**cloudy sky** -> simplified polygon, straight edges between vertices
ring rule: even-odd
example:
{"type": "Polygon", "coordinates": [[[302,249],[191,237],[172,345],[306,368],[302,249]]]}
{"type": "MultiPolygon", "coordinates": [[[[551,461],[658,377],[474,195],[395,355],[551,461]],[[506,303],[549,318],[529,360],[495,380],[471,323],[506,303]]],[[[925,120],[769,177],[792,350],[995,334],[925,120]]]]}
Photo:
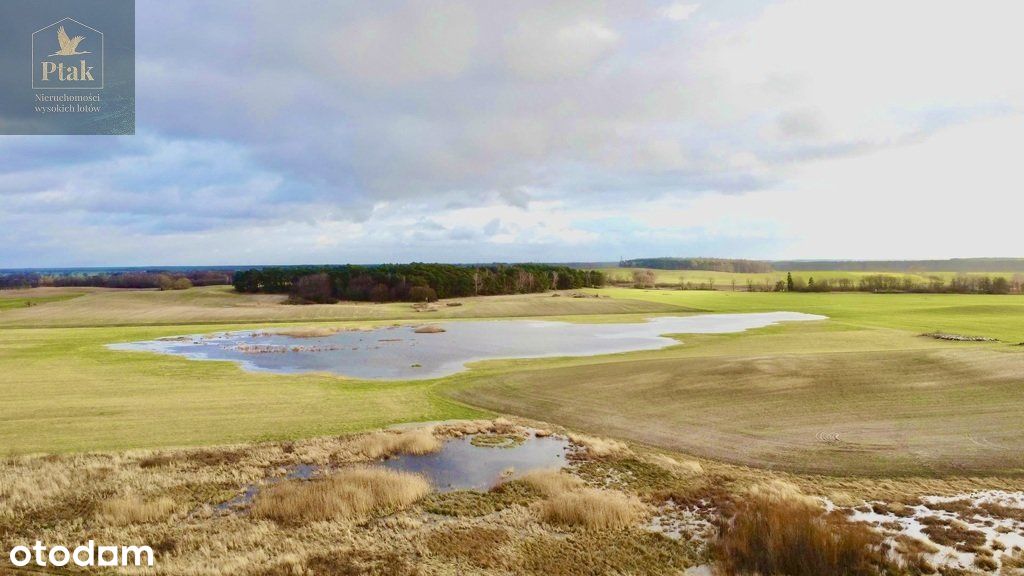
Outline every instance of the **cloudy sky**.
{"type": "Polygon", "coordinates": [[[0,137],[0,267],[434,261],[589,261],[659,255],[770,258],[893,258],[1023,256],[1024,139],[1023,4],[1017,0],[857,0],[668,2],[583,0],[421,1],[137,0],[137,136],[127,137],[0,137]]]}

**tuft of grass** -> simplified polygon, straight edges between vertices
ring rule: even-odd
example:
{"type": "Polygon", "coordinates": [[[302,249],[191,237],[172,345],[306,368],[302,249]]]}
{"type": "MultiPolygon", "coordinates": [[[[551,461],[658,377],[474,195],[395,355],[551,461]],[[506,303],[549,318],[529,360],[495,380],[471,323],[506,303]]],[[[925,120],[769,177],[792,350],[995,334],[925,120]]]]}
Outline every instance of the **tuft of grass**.
{"type": "Polygon", "coordinates": [[[824,515],[819,506],[809,505],[804,499],[788,497],[778,490],[768,489],[751,495],[737,504],[736,516],[724,526],[715,548],[720,566],[726,574],[784,574],[792,576],[818,576],[824,574],[841,574],[853,576],[865,576],[883,573],[899,573],[895,561],[888,557],[882,545],[882,537],[865,525],[850,522],[840,515],[824,515]]]}
{"type": "Polygon", "coordinates": [[[546,497],[554,496],[583,488],[584,484],[582,480],[575,476],[563,472],[557,469],[531,471],[516,480],[546,497]]]}
{"type": "Polygon", "coordinates": [[[615,440],[600,438],[585,435],[573,434],[569,436],[571,442],[584,448],[589,456],[593,458],[616,458],[629,456],[633,452],[623,443],[615,440]]]}
{"type": "Polygon", "coordinates": [[[373,467],[357,467],[342,471],[323,479],[308,481],[292,481],[280,483],[261,492],[255,500],[252,510],[254,517],[270,519],[285,525],[297,525],[326,520],[343,520],[362,521],[374,515],[401,510],[426,496],[431,490],[430,484],[424,477],[414,474],[373,467]]]}
{"type": "Polygon", "coordinates": [[[704,473],[703,467],[698,461],[692,460],[678,460],[667,455],[663,454],[654,454],[649,456],[649,461],[658,466],[671,472],[685,476],[692,475],[699,475],[704,473]]]}
{"type": "Polygon", "coordinates": [[[125,496],[104,501],[100,505],[97,514],[97,519],[106,524],[120,526],[156,522],[166,520],[173,512],[175,508],[175,502],[169,498],[163,497],[152,500],[147,500],[139,496],[125,496]]]}
{"type": "Polygon", "coordinates": [[[581,527],[588,530],[623,529],[635,524],[645,513],[645,507],[637,497],[619,492],[589,488],[584,488],[579,490],[560,493],[539,503],[538,508],[540,516],[547,523],[581,527]]]}
{"type": "Polygon", "coordinates": [[[376,459],[401,454],[421,455],[439,451],[442,446],[441,441],[433,434],[433,430],[429,427],[399,432],[380,432],[367,435],[360,438],[354,442],[352,450],[356,453],[371,459],[376,459]]]}

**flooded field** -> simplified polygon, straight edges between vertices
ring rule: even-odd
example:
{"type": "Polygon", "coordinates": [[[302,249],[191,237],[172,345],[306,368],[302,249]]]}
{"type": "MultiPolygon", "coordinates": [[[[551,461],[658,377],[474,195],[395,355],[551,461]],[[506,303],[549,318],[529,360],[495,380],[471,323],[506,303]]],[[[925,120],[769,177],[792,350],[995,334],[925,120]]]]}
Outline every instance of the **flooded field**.
{"type": "Polygon", "coordinates": [[[315,329],[299,335],[285,331],[246,331],[207,335],[196,335],[110,345],[111,349],[171,354],[197,360],[224,360],[237,362],[247,370],[280,373],[327,372],[363,379],[425,379],[446,376],[463,370],[467,363],[480,360],[564,356],[585,356],[657,349],[677,344],[668,334],[707,334],[739,332],[783,322],[823,320],[823,316],[789,312],[728,314],[658,317],[645,322],[602,324],[577,324],[564,322],[513,320],[452,322],[416,326],[400,325],[368,330],[343,330],[315,329]]]}

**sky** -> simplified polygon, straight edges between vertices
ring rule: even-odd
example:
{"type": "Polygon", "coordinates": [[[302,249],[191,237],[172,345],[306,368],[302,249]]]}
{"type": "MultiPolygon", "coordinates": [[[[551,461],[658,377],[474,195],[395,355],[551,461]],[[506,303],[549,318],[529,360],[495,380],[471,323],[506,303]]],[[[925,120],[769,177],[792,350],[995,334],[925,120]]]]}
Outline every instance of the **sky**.
{"type": "Polygon", "coordinates": [[[707,256],[757,258],[903,259],[1021,255],[1024,183],[1024,74],[1020,74],[1024,4],[1017,0],[968,2],[944,0],[817,0],[684,2],[571,0],[473,1],[137,0],[136,136],[0,136],[0,267],[511,261],[604,261],[651,256],[707,256]]]}

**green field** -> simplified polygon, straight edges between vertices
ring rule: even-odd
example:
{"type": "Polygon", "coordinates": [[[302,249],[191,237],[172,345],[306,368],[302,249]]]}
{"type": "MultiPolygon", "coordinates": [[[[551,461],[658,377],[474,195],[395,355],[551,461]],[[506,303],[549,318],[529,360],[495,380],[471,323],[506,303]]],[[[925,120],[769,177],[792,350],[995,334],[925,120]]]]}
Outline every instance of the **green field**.
{"type": "Polygon", "coordinates": [[[202,445],[347,433],[397,422],[472,417],[490,409],[725,461],[806,472],[876,475],[1024,474],[1024,348],[1013,345],[1024,340],[1024,298],[1016,296],[751,293],[609,289],[588,291],[601,298],[553,297],[549,294],[464,299],[461,306],[440,306],[436,312],[414,312],[408,304],[281,305],[277,297],[238,295],[225,288],[205,288],[176,292],[95,290],[73,298],[66,294],[9,294],[17,299],[65,296],[35,307],[0,307],[0,372],[4,374],[5,402],[0,405],[0,443],[8,453],[108,450],[140,447],[202,445]],[[247,373],[231,363],[193,361],[154,354],[113,352],[104,344],[182,334],[250,328],[271,323],[422,321],[439,318],[550,317],[582,322],[629,321],[660,314],[778,311],[818,313],[831,319],[818,323],[781,325],[741,334],[680,336],[681,345],[662,350],[583,358],[494,361],[476,364],[471,371],[440,380],[405,383],[360,382],[327,375],[288,376],[247,373]],[[948,342],[918,335],[933,331],[993,337],[997,343],[948,342]]]}

